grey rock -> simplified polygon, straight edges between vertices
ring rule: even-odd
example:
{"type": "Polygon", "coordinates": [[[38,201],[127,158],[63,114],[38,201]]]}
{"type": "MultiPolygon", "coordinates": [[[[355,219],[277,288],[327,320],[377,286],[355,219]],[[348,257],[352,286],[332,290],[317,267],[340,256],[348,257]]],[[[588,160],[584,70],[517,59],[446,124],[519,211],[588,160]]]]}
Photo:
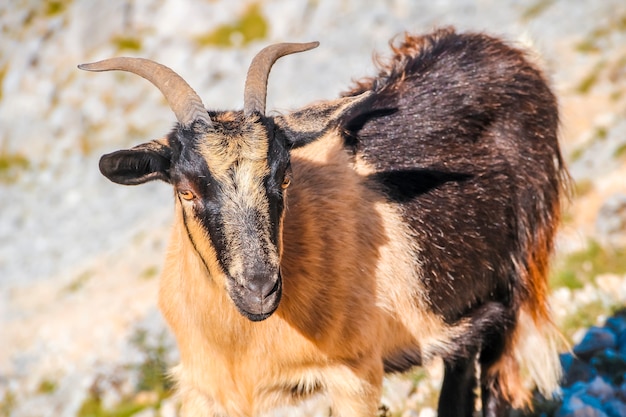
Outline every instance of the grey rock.
{"type": "Polygon", "coordinates": [[[604,402],[614,397],[615,393],[615,388],[609,383],[601,377],[597,376],[589,383],[586,390],[587,394],[596,398],[603,402],[604,402]]]}
{"type": "Polygon", "coordinates": [[[623,382],[616,390],[616,395],[621,401],[626,403],[626,382],[623,382]]]}
{"type": "Polygon", "coordinates": [[[585,407],[584,402],[577,396],[568,396],[564,398],[563,404],[560,407],[555,414],[555,417],[568,417],[573,416],[573,413],[585,407]]]}
{"type": "Polygon", "coordinates": [[[619,316],[612,316],[607,319],[605,323],[605,327],[610,329],[618,336],[626,331],[626,318],[619,316]]]}
{"type": "Polygon", "coordinates": [[[603,408],[606,413],[609,417],[622,417],[626,416],[626,404],[620,400],[614,399],[604,404],[603,408]]]}
{"type": "Polygon", "coordinates": [[[595,409],[602,409],[602,402],[600,399],[593,395],[586,393],[587,394],[583,394],[579,397],[586,406],[589,406],[594,408],[595,409]]]}
{"type": "Polygon", "coordinates": [[[584,360],[588,360],[596,353],[608,348],[614,349],[617,345],[617,337],[610,329],[593,326],[585,335],[582,341],[577,345],[573,349],[574,354],[584,360]]]}
{"type": "Polygon", "coordinates": [[[597,371],[588,363],[577,358],[574,358],[571,365],[568,370],[564,375],[562,382],[563,387],[569,387],[576,383],[583,382],[587,382],[593,379],[597,375],[597,371]]]}

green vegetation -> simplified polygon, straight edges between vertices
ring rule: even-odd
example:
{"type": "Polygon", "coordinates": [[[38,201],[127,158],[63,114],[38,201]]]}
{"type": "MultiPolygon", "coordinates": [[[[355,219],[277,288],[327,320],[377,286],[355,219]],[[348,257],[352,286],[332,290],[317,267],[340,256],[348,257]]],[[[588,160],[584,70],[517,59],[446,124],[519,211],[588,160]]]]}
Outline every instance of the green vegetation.
{"type": "Polygon", "coordinates": [[[551,6],[555,3],[555,0],[539,0],[533,4],[528,7],[522,14],[522,19],[526,21],[530,20],[537,17],[547,10],[551,6]]]}
{"type": "Polygon", "coordinates": [[[590,240],[585,249],[580,250],[567,255],[563,258],[556,261],[555,269],[551,275],[550,280],[552,288],[565,287],[572,289],[582,288],[587,283],[592,282],[593,278],[598,275],[608,273],[614,273],[621,274],[626,273],[626,248],[606,248],[602,246],[595,240],[590,240]]]}
{"type": "Polygon", "coordinates": [[[598,317],[605,316],[610,316],[617,307],[618,306],[608,306],[604,303],[602,301],[596,300],[580,306],[575,313],[566,317],[560,325],[560,330],[567,340],[572,344],[574,335],[578,330],[590,327],[590,326],[597,325],[598,317]]]}
{"type": "Polygon", "coordinates": [[[86,399],[77,413],[77,417],[129,417],[145,408],[145,405],[135,403],[128,400],[124,400],[113,409],[107,409],[103,407],[101,399],[99,395],[92,395],[86,399]]]}
{"type": "Polygon", "coordinates": [[[569,157],[569,161],[574,162],[578,161],[585,153],[590,147],[599,142],[606,140],[609,134],[609,128],[604,126],[600,126],[595,128],[592,138],[588,141],[570,153],[569,157]]]}
{"type": "Polygon", "coordinates": [[[142,272],[140,277],[145,280],[149,280],[158,276],[159,270],[157,266],[149,266],[143,271],[142,272]]]}
{"type": "Polygon", "coordinates": [[[261,12],[261,6],[256,3],[249,6],[241,17],[237,20],[229,24],[220,25],[212,31],[196,39],[199,44],[203,46],[216,46],[223,47],[244,46],[255,40],[267,38],[268,26],[267,21],[261,12]]]}
{"type": "Polygon", "coordinates": [[[41,394],[51,394],[55,392],[57,388],[57,384],[56,382],[49,379],[43,379],[39,384],[38,389],[37,387],[37,392],[41,394]]]}
{"type": "Polygon", "coordinates": [[[78,291],[84,287],[87,282],[91,279],[93,275],[93,271],[85,271],[80,274],[71,282],[63,288],[65,293],[73,293],[78,291]]]}
{"type": "Polygon", "coordinates": [[[602,49],[599,43],[604,40],[610,37],[613,32],[626,32],[626,12],[625,14],[614,16],[614,19],[602,26],[597,28],[593,31],[582,41],[575,47],[579,52],[586,53],[593,53],[598,52],[602,49]]]}
{"type": "Polygon", "coordinates": [[[588,147],[584,145],[577,148],[570,153],[569,157],[569,161],[571,162],[575,162],[581,159],[588,147]]]}
{"type": "Polygon", "coordinates": [[[151,345],[148,341],[148,333],[144,330],[139,330],[132,336],[131,343],[144,354],[145,359],[141,364],[132,367],[140,373],[137,384],[138,391],[148,391],[155,392],[158,396],[159,402],[170,395],[173,387],[173,383],[167,375],[168,366],[166,359],[168,348],[165,343],[165,334],[160,335],[155,345],[151,345]]]}
{"type": "Polygon", "coordinates": [[[71,2],[70,0],[46,0],[44,4],[45,9],[45,13],[48,17],[53,16],[63,13],[71,2]]]}
{"type": "MultiPolygon", "coordinates": [[[[565,287],[575,291],[584,287],[588,284],[594,285],[595,276],[608,273],[626,274],[626,248],[612,247],[604,247],[594,240],[590,240],[585,248],[567,255],[557,260],[550,278],[550,285],[554,288],[565,287]]],[[[578,306],[576,311],[565,317],[559,325],[562,334],[571,342],[574,335],[578,330],[598,324],[598,317],[610,315],[619,307],[605,300],[594,299],[582,305],[578,306]]]]}
{"type": "Polygon", "coordinates": [[[575,91],[580,94],[588,94],[597,83],[600,77],[601,72],[603,71],[606,66],[606,61],[599,61],[594,67],[588,75],[582,79],[580,83],[576,86],[575,91]]]}
{"type": "Polygon", "coordinates": [[[7,65],[0,67],[0,100],[2,100],[3,96],[3,82],[7,72],[7,65]]]}
{"type": "Polygon", "coordinates": [[[12,413],[16,406],[17,401],[15,395],[11,390],[7,390],[2,398],[0,398],[0,417],[10,417],[12,413]]]}
{"type": "Polygon", "coordinates": [[[112,39],[112,42],[120,52],[125,50],[136,51],[141,50],[142,46],[140,38],[129,36],[117,36],[112,39]]]}
{"type": "Polygon", "coordinates": [[[173,384],[167,375],[167,368],[166,355],[169,350],[165,342],[165,334],[161,334],[154,344],[148,340],[148,333],[141,328],[131,337],[131,344],[143,354],[144,359],[142,363],[129,365],[128,368],[137,372],[137,381],[133,395],[125,397],[113,408],[107,408],[103,405],[101,392],[96,383],[92,388],[89,395],[83,403],[76,417],[128,417],[144,409],[152,409],[159,410],[163,400],[172,395],[173,384]]]}
{"type": "Polygon", "coordinates": [[[621,158],[625,156],[626,156],[626,143],[623,143],[617,147],[612,155],[616,158],[621,158]]]}
{"type": "Polygon", "coordinates": [[[574,188],[573,193],[575,197],[582,197],[588,194],[593,190],[594,186],[594,184],[592,180],[587,179],[583,179],[578,181],[574,184],[574,188]]]}
{"type": "Polygon", "coordinates": [[[0,152],[0,183],[10,184],[15,182],[23,171],[27,170],[30,166],[28,159],[23,155],[19,153],[0,152]]]}

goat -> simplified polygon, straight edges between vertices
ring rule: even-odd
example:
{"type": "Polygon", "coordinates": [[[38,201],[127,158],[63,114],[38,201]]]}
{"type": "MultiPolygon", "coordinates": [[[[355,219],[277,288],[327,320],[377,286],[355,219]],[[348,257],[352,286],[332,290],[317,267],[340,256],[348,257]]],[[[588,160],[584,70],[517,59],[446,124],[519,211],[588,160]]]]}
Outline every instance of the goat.
{"type": "Polygon", "coordinates": [[[188,84],[170,68],[141,58],[114,58],[78,67],[90,71],[122,70],[143,76],[161,90],[179,121],[167,137],[102,156],[99,168],[110,181],[131,186],[158,179],[170,183],[175,191],[175,221],[160,283],[159,307],[177,339],[181,362],[174,371],[184,416],[255,416],[321,393],[330,399],[332,416],[376,416],[385,372],[403,372],[442,357],[445,371],[438,406],[439,416],[472,416],[479,385],[484,416],[504,416],[510,409],[529,405],[531,382],[548,395],[557,387],[560,369],[556,348],[557,331],[550,318],[546,275],[568,177],[558,145],[558,108],[544,75],[524,52],[496,38],[480,33],[458,33],[449,27],[421,36],[406,34],[403,40],[391,44],[393,57],[379,64],[379,75],[362,79],[337,99],[316,103],[285,114],[265,115],[267,79],[274,62],[282,56],[315,48],[319,43],[270,45],[254,57],[246,78],[243,111],[208,111],[188,84]]]}

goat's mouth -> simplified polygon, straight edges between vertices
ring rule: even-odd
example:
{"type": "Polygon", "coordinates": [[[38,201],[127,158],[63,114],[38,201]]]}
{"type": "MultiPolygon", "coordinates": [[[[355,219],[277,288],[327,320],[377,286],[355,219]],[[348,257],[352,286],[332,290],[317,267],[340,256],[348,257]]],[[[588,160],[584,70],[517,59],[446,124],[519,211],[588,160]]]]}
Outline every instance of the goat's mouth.
{"type": "Polygon", "coordinates": [[[270,281],[274,283],[267,292],[260,291],[255,288],[251,289],[243,285],[241,285],[233,281],[229,293],[233,302],[241,314],[248,319],[255,322],[265,320],[275,312],[279,305],[282,294],[282,281],[280,275],[270,281]]]}

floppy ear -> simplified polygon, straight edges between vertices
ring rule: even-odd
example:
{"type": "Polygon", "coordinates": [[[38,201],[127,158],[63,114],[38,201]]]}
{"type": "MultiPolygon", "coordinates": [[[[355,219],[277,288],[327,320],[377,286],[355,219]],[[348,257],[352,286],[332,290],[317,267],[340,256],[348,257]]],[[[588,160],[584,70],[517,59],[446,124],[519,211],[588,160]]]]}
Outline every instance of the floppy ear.
{"type": "Polygon", "coordinates": [[[113,182],[124,185],[135,185],[154,180],[162,180],[170,183],[169,171],[172,151],[170,147],[163,141],[154,140],[137,146],[127,150],[122,150],[107,154],[102,156],[99,163],[99,167],[102,174],[113,182]]]}
{"type": "Polygon", "coordinates": [[[320,102],[288,114],[275,117],[275,122],[293,148],[303,146],[321,137],[329,130],[335,128],[341,128],[344,123],[348,123],[353,117],[354,112],[360,112],[367,107],[370,100],[374,94],[370,92],[366,92],[357,96],[346,97],[331,101],[320,102]]]}

